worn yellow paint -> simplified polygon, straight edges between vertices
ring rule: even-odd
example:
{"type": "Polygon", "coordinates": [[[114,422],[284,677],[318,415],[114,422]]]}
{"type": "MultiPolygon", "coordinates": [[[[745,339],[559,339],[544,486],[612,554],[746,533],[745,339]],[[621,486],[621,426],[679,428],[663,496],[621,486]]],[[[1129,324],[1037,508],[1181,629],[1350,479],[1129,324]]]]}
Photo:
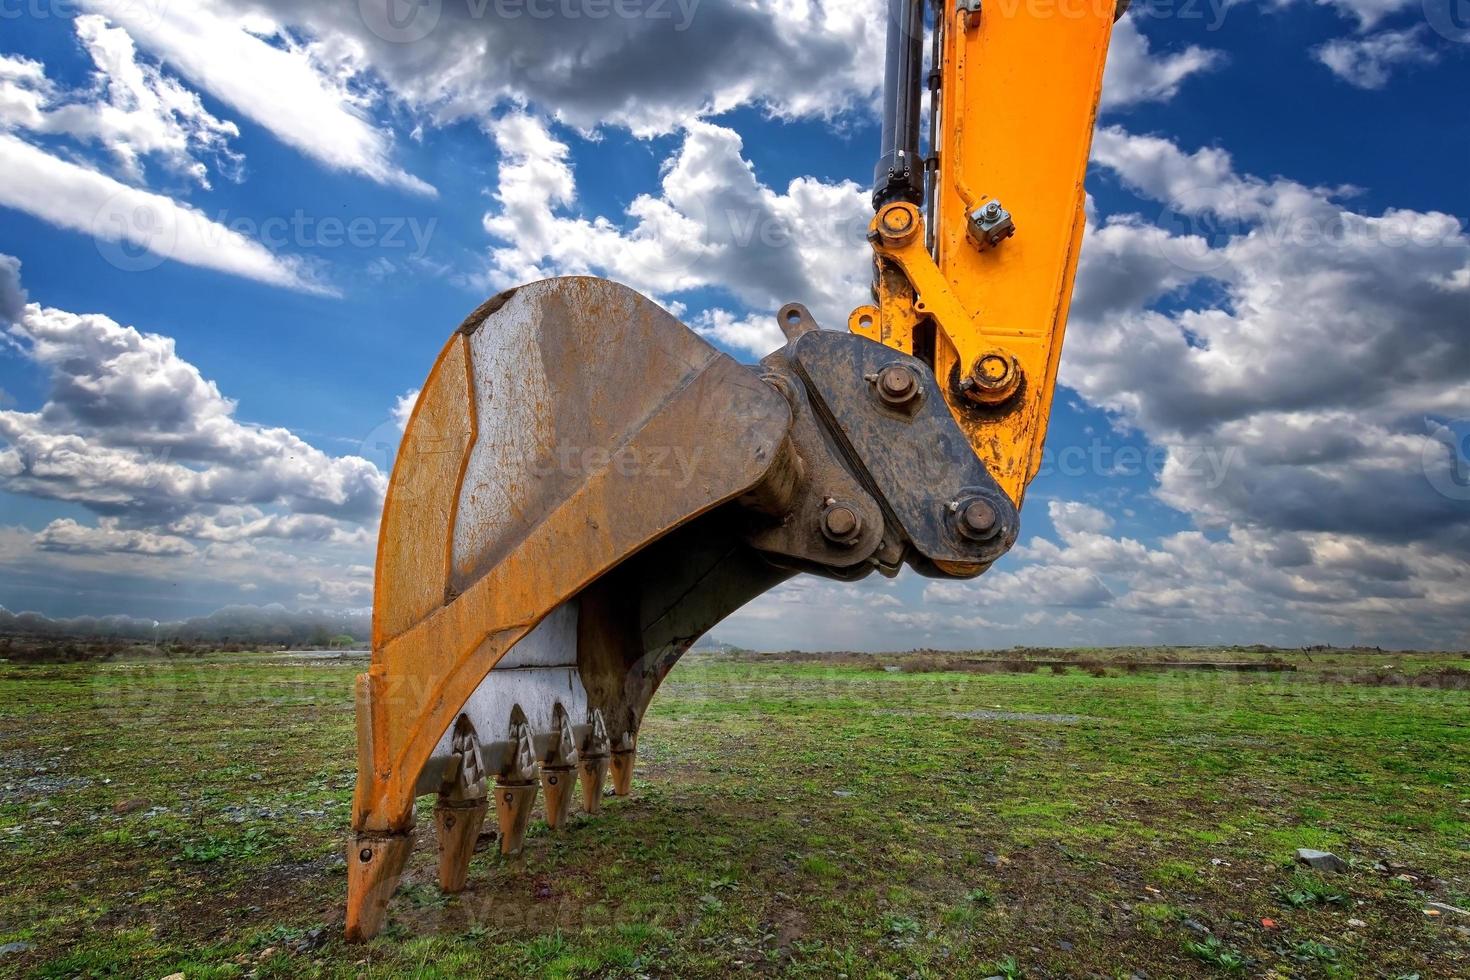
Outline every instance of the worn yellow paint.
{"type": "MultiPolygon", "coordinates": [[[[1083,185],[1115,7],[1113,0],[1078,0],[1053,4],[986,3],[983,14],[966,25],[964,15],[947,10],[942,77],[935,259],[925,250],[921,232],[901,241],[883,234],[882,216],[873,219],[875,254],[900,266],[918,296],[913,309],[937,324],[933,364],[955,418],[995,477],[1018,504],[1039,467],[1085,219],[1083,185]],[[997,348],[1014,355],[1023,370],[1023,388],[1002,410],[975,408],[956,387],[983,352],[997,348]],[[967,214],[992,199],[999,200],[1013,216],[1018,232],[998,246],[981,251],[966,235],[967,214]]],[[[914,324],[889,312],[902,298],[878,276],[882,322],[875,334],[890,347],[912,350],[914,324]]]]}
{"type": "MultiPolygon", "coordinates": [[[[727,451],[703,456],[697,478],[679,493],[672,493],[661,475],[648,468],[624,473],[612,465],[592,473],[486,573],[458,595],[444,598],[403,632],[375,645],[370,671],[360,681],[359,718],[367,717],[368,732],[359,734],[360,771],[352,823],[358,833],[401,833],[413,824],[414,786],[434,747],[470,695],[501,657],[554,609],[632,553],[686,521],[748,490],[765,472],[791,421],[787,403],[731,358],[718,357],[672,394],[660,411],[627,437],[628,450],[643,459],[650,447],[680,445],[732,447],[727,451]]],[[[435,574],[447,580],[448,554],[438,553],[426,565],[412,555],[414,545],[441,545],[448,535],[447,528],[434,537],[415,537],[430,525],[404,523],[391,531],[405,537],[405,574],[435,574]]],[[[451,353],[436,366],[438,384],[450,384],[451,353]]],[[[436,378],[432,374],[416,415],[435,401],[436,378]]],[[[415,457],[397,462],[394,472],[418,470],[427,459],[415,457]]],[[[397,555],[380,555],[380,568],[397,560],[397,555]]]]}
{"type": "Polygon", "coordinates": [[[470,395],[469,359],[464,335],[456,333],[440,353],[408,422],[390,480],[379,534],[374,594],[373,647],[378,650],[388,639],[398,636],[445,603],[449,573],[449,551],[461,477],[475,436],[474,402],[470,395]]]}

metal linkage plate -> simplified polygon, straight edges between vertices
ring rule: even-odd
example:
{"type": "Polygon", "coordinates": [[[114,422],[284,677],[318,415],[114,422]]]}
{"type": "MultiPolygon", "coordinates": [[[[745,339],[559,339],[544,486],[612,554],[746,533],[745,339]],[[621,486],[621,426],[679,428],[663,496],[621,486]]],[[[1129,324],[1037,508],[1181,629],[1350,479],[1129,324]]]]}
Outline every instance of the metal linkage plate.
{"type": "Polygon", "coordinates": [[[811,403],[841,442],[850,462],[866,476],[891,518],[904,530],[920,560],[909,562],[922,573],[955,576],[978,574],[1014,544],[1020,527],[1015,507],[976,456],[946,406],[932,371],[922,361],[861,337],[833,331],[807,333],[793,344],[792,361],[812,396],[811,403]]]}
{"type": "Polygon", "coordinates": [[[762,362],[763,377],[786,396],[792,407],[793,423],[790,440],[800,459],[800,474],[791,512],[778,522],[760,525],[749,536],[750,543],[765,554],[790,558],[819,569],[848,569],[868,561],[880,544],[884,531],[884,518],[878,504],[853,475],[811,407],[805,386],[790,365],[786,347],[767,356],[762,362]],[[853,519],[846,525],[834,528],[834,511],[842,511],[853,519]]]}

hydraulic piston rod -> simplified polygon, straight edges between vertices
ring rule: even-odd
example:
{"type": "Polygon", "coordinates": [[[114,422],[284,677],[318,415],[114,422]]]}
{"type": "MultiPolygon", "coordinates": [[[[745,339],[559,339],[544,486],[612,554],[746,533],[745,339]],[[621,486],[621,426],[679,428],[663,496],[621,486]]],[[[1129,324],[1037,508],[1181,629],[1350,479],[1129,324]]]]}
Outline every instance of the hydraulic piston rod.
{"type": "Polygon", "coordinates": [[[924,169],[919,150],[924,28],[924,0],[889,0],[884,82],[881,154],[875,169],[873,202],[876,210],[890,203],[901,201],[916,204],[922,201],[924,193],[924,169]]]}

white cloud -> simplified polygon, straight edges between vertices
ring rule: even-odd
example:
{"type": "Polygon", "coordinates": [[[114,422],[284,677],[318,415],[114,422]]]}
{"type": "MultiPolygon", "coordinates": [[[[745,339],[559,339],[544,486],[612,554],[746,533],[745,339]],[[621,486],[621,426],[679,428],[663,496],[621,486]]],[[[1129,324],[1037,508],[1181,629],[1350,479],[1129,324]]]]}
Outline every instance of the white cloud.
{"type": "Polygon", "coordinates": [[[132,183],[144,183],[143,158],[155,157],[167,171],[208,188],[208,167],[201,156],[209,158],[231,178],[238,178],[243,158],[229,149],[228,141],[240,134],[233,123],[221,121],[204,109],[197,95],[152,66],[139,63],[132,40],[123,30],[108,27],[102,17],[83,15],[72,21],[77,35],[96,67],[90,91],[65,91],[49,82],[40,63],[13,56],[0,56],[0,129],[20,128],[44,135],[66,135],[83,142],[94,142],[113,156],[123,176],[132,183]]]}
{"type": "Polygon", "coordinates": [[[134,0],[83,0],[82,5],[124,28],[138,42],[186,78],[292,146],[329,168],[357,173],[377,182],[432,196],[435,189],[391,162],[392,136],[369,120],[372,96],[353,82],[358,81],[352,48],[340,44],[303,45],[279,25],[257,13],[241,14],[214,0],[170,5],[165,17],[134,0]]]}
{"type": "Polygon", "coordinates": [[[973,585],[931,585],[929,600],[1040,603],[1055,595],[1080,605],[1103,602],[1094,620],[1108,635],[1154,641],[1172,635],[1154,623],[1175,622],[1191,640],[1319,636],[1367,642],[1453,644],[1465,636],[1463,585],[1470,573],[1470,509],[1453,470],[1468,465],[1448,450],[1443,421],[1470,417],[1470,337],[1463,328],[1470,303],[1470,237],[1455,215],[1394,209],[1365,214],[1339,202],[1344,192],[1240,174],[1228,153],[1212,148],[1187,153],[1168,140],[1107,128],[1097,134],[1095,158],[1138,197],[1157,202],[1158,212],[1090,220],[1062,367],[1062,381],[1165,451],[1155,496],[1203,528],[1167,536],[1155,548],[1109,529],[1119,510],[1059,501],[1050,505],[1059,543],[1034,539],[1011,555],[1024,567],[990,574],[973,585]],[[1083,587],[1093,576],[1116,598],[1109,601],[1083,587]]]}
{"type": "Polygon", "coordinates": [[[1100,533],[1109,529],[1113,524],[1113,518],[1099,508],[1076,501],[1058,501],[1054,500],[1049,502],[1049,516],[1058,533],[1065,541],[1084,533],[1100,533]]]}
{"type": "Polygon", "coordinates": [[[1114,594],[1094,571],[1089,568],[1057,563],[1053,564],[1028,564],[1012,570],[996,570],[973,582],[939,581],[930,583],[924,590],[924,600],[941,605],[994,606],[1004,603],[1028,606],[1088,608],[1106,605],[1113,601],[1114,594]]]}
{"type": "Polygon", "coordinates": [[[23,317],[28,298],[20,279],[20,262],[17,258],[0,253],[0,327],[6,326],[23,317]]]}
{"type": "Polygon", "coordinates": [[[296,515],[321,515],[358,524],[375,519],[386,483],[383,474],[364,458],[328,456],[285,429],[254,426],[235,419],[235,405],[193,365],[178,356],[172,339],[123,326],[100,314],[79,315],[31,303],[8,333],[24,356],[47,376],[49,389],[45,403],[36,411],[0,410],[0,485],[9,491],[82,504],[100,515],[122,517],[130,528],[152,528],[193,515],[221,513],[226,507],[278,508],[296,515]]]}
{"type": "Polygon", "coordinates": [[[1417,10],[1422,6],[1421,0],[1314,0],[1317,5],[1331,7],[1342,16],[1352,18],[1356,21],[1359,30],[1366,31],[1371,29],[1386,17],[1405,9],[1413,8],[1417,10]]]}
{"type": "Polygon", "coordinates": [[[871,210],[866,190],[851,182],[830,185],[805,176],[791,180],[783,193],[761,183],[741,153],[741,139],[732,129],[691,121],[679,150],[664,164],[660,195],[640,194],[627,209],[627,230],[604,218],[589,219],[571,214],[577,199],[568,146],[554,137],[543,122],[527,114],[513,113],[493,122],[491,132],[502,155],[497,209],[484,216],[485,230],[505,244],[491,251],[491,279],[495,286],[513,285],[554,274],[598,273],[619,280],[643,292],[666,298],[694,288],[717,287],[756,312],[754,320],[717,310],[706,312],[701,329],[718,338],[721,333],[750,351],[780,335],[759,326],[759,317],[796,298],[806,303],[823,325],[841,328],[852,305],[863,297],[870,274],[865,233],[871,210]]]}
{"type": "Polygon", "coordinates": [[[1155,549],[1132,539],[1095,532],[1073,533],[1059,545],[1044,540],[1034,543],[1028,556],[1050,568],[1064,567],[1106,578],[1120,595],[1107,611],[1095,613],[1093,629],[1149,638],[1162,622],[1176,622],[1197,639],[1219,637],[1242,643],[1246,638],[1293,643],[1337,637],[1339,642],[1454,645],[1466,635],[1461,585],[1470,572],[1463,553],[1449,555],[1429,544],[1386,544],[1348,535],[1321,532],[1287,533],[1236,526],[1222,539],[1191,530],[1166,536],[1155,549]]]}
{"type": "Polygon", "coordinates": [[[689,324],[696,332],[707,339],[734,350],[760,357],[783,346],[785,339],[772,313],[759,313],[740,318],[723,309],[711,309],[703,312],[689,324]]]}
{"type": "Polygon", "coordinates": [[[35,537],[36,544],[42,551],[61,551],[79,554],[96,554],[113,553],[158,556],[176,556],[195,553],[195,546],[183,538],[142,530],[129,530],[121,529],[116,518],[101,518],[96,526],[88,527],[68,518],[54,520],[35,537]]]}
{"type": "Polygon", "coordinates": [[[51,155],[11,135],[0,133],[0,169],[6,176],[0,183],[0,205],[23,211],[52,224],[92,236],[105,259],[128,271],[152,268],[167,259],[307,292],[330,293],[296,258],[275,255],[263,245],[207,218],[202,212],[164,196],[130,186],[82,166],[51,155]]]}
{"type": "MultiPolygon", "coordinates": [[[[147,580],[169,583],[170,590],[206,590],[219,606],[247,587],[267,601],[293,600],[359,606],[371,593],[373,532],[386,486],[386,475],[362,457],[328,455],[286,429],[254,425],[236,418],[237,405],[194,365],[179,356],[172,339],[119,324],[100,314],[79,315],[30,303],[5,332],[10,348],[41,373],[47,385],[43,403],[33,410],[0,409],[0,491],[77,504],[95,516],[94,524],[66,516],[29,535],[0,534],[0,564],[9,576],[65,582],[67,591],[147,580]]],[[[0,292],[22,297],[14,260],[0,256],[0,292]]]]}
{"type": "Polygon", "coordinates": [[[1158,102],[1172,100],[1185,80],[1193,76],[1219,67],[1224,61],[1223,53],[1191,45],[1180,52],[1160,55],[1152,51],[1149,40],[1139,29],[1134,16],[1126,15],[1113,27],[1102,91],[1101,106],[1104,110],[1142,102],[1158,102]]]}
{"type": "Polygon", "coordinates": [[[604,124],[623,125],[641,134],[673,131],[691,119],[754,103],[777,116],[836,117],[849,110],[869,108],[880,86],[886,19],[882,0],[804,0],[761,4],[744,0],[633,0],[613,5],[554,5],[445,2],[411,5],[392,0],[363,0],[359,3],[302,5],[291,0],[262,0],[253,7],[348,54],[352,66],[370,66],[405,103],[442,121],[483,117],[508,102],[527,103],[573,127],[589,130],[604,124]]]}
{"type": "Polygon", "coordinates": [[[1313,55],[1343,81],[1362,89],[1380,89],[1386,85],[1395,69],[1402,66],[1433,63],[1438,60],[1438,52],[1427,44],[1430,33],[1428,25],[1420,24],[1404,30],[1380,32],[1363,37],[1334,39],[1314,49],[1313,55]]]}
{"type": "Polygon", "coordinates": [[[413,388],[398,396],[391,411],[391,417],[400,430],[405,430],[420,394],[420,388],[413,388]]]}

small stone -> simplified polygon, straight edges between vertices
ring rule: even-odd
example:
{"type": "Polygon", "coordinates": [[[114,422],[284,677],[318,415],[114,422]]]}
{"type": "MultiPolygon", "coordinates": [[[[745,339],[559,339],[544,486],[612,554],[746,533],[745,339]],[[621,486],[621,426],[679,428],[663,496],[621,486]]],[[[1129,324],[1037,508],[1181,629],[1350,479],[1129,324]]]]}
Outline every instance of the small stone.
{"type": "Polygon", "coordinates": [[[853,792],[849,790],[834,790],[833,795],[840,798],[847,798],[852,796],[853,792]]]}
{"type": "Polygon", "coordinates": [[[1200,935],[1208,935],[1211,930],[1200,922],[1192,919],[1186,919],[1181,922],[1184,927],[1200,935]]]}
{"type": "Polygon", "coordinates": [[[1351,928],[1365,928],[1368,924],[1363,920],[1355,918],[1350,918],[1346,924],[1351,928]]]}
{"type": "Polygon", "coordinates": [[[142,798],[135,798],[116,802],[112,808],[114,813],[120,815],[127,815],[145,809],[150,806],[150,801],[142,798]]]}
{"type": "Polygon", "coordinates": [[[162,980],[185,980],[185,972],[177,972],[162,978],[162,980]]]}
{"type": "Polygon", "coordinates": [[[1341,873],[1349,871],[1349,864],[1333,853],[1306,848],[1299,848],[1296,852],[1296,860],[1317,870],[1341,873]]]}
{"type": "Polygon", "coordinates": [[[1466,916],[1470,916],[1470,911],[1465,910],[1445,903],[1437,902],[1428,902],[1425,906],[1426,913],[1432,910],[1444,915],[1466,916]]]}
{"type": "Polygon", "coordinates": [[[0,945],[0,956],[4,956],[23,953],[33,949],[33,944],[26,942],[18,941],[0,945]]]}

